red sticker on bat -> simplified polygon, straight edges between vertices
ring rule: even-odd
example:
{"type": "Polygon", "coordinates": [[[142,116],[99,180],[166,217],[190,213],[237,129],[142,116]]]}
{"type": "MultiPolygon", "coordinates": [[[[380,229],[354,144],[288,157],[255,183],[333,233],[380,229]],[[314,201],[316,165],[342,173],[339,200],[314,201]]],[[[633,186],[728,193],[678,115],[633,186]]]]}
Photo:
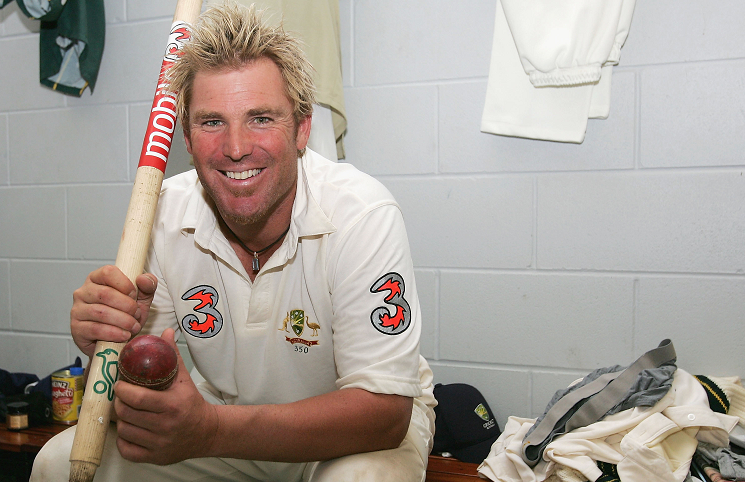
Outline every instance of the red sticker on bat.
{"type": "Polygon", "coordinates": [[[176,93],[167,90],[166,73],[181,55],[183,46],[190,38],[191,34],[189,25],[183,22],[176,22],[172,26],[162,64],[157,87],[139,160],[138,167],[146,166],[153,167],[165,172],[168,157],[171,147],[174,134],[177,128],[176,93]]]}

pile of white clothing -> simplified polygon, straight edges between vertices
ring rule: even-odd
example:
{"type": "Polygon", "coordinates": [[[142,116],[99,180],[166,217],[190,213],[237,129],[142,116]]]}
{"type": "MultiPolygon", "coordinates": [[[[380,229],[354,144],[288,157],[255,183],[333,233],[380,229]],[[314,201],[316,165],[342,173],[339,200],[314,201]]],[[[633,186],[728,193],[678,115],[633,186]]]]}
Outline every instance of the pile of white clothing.
{"type": "Polygon", "coordinates": [[[624,481],[667,482],[682,482],[688,477],[691,460],[700,441],[719,447],[727,447],[729,443],[729,432],[744,421],[739,417],[716,412],[710,408],[706,390],[694,376],[679,368],[674,372],[672,388],[652,407],[636,407],[613,414],[589,425],[577,428],[551,441],[544,449],[542,459],[533,467],[527,466],[521,455],[524,436],[537,420],[510,416],[502,434],[493,445],[489,454],[478,468],[479,475],[496,482],[542,482],[561,475],[561,480],[596,480],[603,475],[598,462],[616,465],[619,478],[624,481]]]}

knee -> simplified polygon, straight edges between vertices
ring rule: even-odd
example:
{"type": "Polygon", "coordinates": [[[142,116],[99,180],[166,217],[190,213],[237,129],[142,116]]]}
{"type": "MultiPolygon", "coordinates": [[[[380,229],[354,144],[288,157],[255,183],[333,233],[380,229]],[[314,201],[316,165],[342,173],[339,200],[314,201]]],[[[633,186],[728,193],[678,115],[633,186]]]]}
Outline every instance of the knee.
{"type": "Polygon", "coordinates": [[[351,455],[319,463],[315,468],[308,482],[422,482],[425,477],[426,467],[418,452],[406,438],[401,446],[395,449],[351,455]]]}
{"type": "Polygon", "coordinates": [[[69,458],[76,427],[71,427],[55,436],[46,443],[35,457],[31,475],[30,482],[51,482],[62,481],[67,482],[69,478],[70,463],[69,458]]]}

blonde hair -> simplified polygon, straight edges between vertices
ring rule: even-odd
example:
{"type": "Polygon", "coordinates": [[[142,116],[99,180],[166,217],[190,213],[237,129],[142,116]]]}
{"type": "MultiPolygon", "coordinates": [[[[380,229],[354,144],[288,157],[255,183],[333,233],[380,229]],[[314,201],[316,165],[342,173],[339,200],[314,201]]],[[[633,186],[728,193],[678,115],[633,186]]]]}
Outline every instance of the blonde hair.
{"type": "Polygon", "coordinates": [[[255,60],[267,57],[277,65],[285,82],[285,91],[293,105],[293,116],[297,125],[304,117],[311,115],[315,101],[315,89],[311,73],[313,69],[304,54],[298,40],[285,32],[281,26],[269,26],[262,21],[262,15],[253,5],[248,8],[230,1],[208,9],[200,16],[192,31],[190,40],[184,45],[182,57],[169,69],[167,76],[170,91],[178,92],[177,110],[185,130],[189,131],[188,111],[191,99],[194,78],[197,72],[203,71],[236,70],[255,60]]]}

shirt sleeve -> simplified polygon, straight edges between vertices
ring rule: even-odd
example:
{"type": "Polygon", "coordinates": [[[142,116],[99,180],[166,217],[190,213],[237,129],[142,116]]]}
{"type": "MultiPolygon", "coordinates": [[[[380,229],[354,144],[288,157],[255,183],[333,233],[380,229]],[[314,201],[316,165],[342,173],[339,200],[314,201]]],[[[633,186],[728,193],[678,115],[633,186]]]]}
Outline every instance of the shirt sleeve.
{"type": "Polygon", "coordinates": [[[173,328],[176,332],[176,341],[180,333],[178,321],[176,316],[174,304],[168,291],[168,287],[162,273],[154,245],[152,243],[145,264],[145,272],[150,273],[156,276],[158,283],[155,295],[150,308],[147,321],[141,332],[143,334],[151,334],[160,336],[166,328],[173,328]]]}
{"type": "Polygon", "coordinates": [[[331,247],[329,272],[333,312],[333,331],[334,355],[338,374],[337,387],[342,388],[357,387],[376,393],[386,393],[417,397],[422,394],[419,377],[419,340],[421,325],[421,316],[411,257],[402,215],[397,205],[390,203],[372,209],[344,232],[338,232],[339,240],[331,247]]]}

